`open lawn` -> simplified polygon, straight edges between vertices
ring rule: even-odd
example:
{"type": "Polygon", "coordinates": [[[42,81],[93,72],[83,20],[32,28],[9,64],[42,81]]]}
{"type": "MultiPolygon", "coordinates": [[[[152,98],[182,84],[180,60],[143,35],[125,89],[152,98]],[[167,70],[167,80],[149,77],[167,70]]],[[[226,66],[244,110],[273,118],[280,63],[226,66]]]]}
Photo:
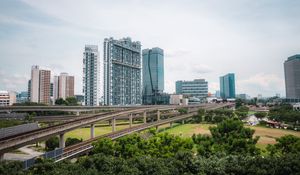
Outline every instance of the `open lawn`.
{"type": "MultiPolygon", "coordinates": [[[[76,138],[86,140],[90,138],[90,128],[80,128],[66,133],[65,138],[71,137],[72,138],[76,138]]],[[[112,127],[110,126],[104,126],[98,127],[96,124],[95,129],[95,136],[98,136],[112,132],[112,127]]],[[[129,125],[117,125],[116,128],[116,130],[119,130],[124,129],[129,127],[129,125]]],[[[135,125],[134,123],[133,126],[135,125]]]]}
{"type": "MultiPolygon", "coordinates": [[[[216,126],[212,124],[187,124],[181,125],[183,124],[174,123],[172,128],[171,129],[169,124],[163,125],[159,127],[160,131],[165,132],[176,135],[179,135],[183,137],[190,137],[194,134],[205,134],[210,135],[209,127],[212,126],[216,126]]],[[[269,128],[258,126],[245,126],[251,128],[255,130],[255,132],[254,136],[259,136],[260,138],[257,144],[258,148],[265,148],[267,144],[275,144],[276,140],[275,139],[285,135],[291,134],[300,137],[300,132],[299,132],[288,130],[269,128]]],[[[66,138],[70,137],[75,138],[86,140],[90,138],[90,128],[80,128],[66,133],[66,138]]],[[[111,126],[102,126],[100,127],[96,125],[95,128],[95,136],[104,135],[102,134],[110,133],[112,130],[111,126]]],[[[129,126],[125,124],[126,125],[117,125],[116,128],[118,130],[124,129],[129,127],[129,126]]]]}
{"type": "MultiPolygon", "coordinates": [[[[275,144],[276,140],[275,139],[288,134],[294,135],[298,137],[300,137],[300,132],[293,131],[289,130],[278,129],[262,127],[260,126],[245,126],[251,128],[255,130],[255,132],[254,136],[260,136],[260,138],[257,144],[258,147],[263,148],[268,144],[275,144]]],[[[167,132],[171,134],[178,135],[185,137],[189,137],[193,135],[194,134],[206,134],[210,135],[209,126],[215,126],[211,124],[185,124],[183,125],[178,125],[172,128],[167,129],[162,132],[167,132]]]]}

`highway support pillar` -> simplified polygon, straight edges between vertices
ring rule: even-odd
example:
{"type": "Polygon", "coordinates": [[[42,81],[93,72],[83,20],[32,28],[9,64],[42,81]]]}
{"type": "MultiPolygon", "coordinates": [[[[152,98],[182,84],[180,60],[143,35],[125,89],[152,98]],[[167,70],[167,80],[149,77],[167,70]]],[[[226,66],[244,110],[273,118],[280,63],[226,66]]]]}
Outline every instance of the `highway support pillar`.
{"type": "Polygon", "coordinates": [[[114,116],[112,119],[112,132],[115,132],[116,130],[116,120],[114,116]]]}
{"type": "Polygon", "coordinates": [[[170,122],[170,126],[172,129],[173,125],[173,122],[170,122]]]}
{"type": "Polygon", "coordinates": [[[131,129],[133,121],[133,117],[132,112],[129,116],[129,126],[131,129]]]}
{"type": "Polygon", "coordinates": [[[182,120],[182,124],[185,124],[185,120],[182,120]]]}
{"type": "Polygon", "coordinates": [[[76,111],[76,116],[79,116],[80,114],[80,112],[78,111],[76,111]]]}
{"type": "Polygon", "coordinates": [[[159,126],[157,124],[156,128],[156,132],[158,132],[159,126]]]}
{"type": "Polygon", "coordinates": [[[90,133],[90,137],[93,138],[95,137],[95,133],[94,128],[95,130],[95,124],[91,124],[90,133]]]}
{"type": "Polygon", "coordinates": [[[0,153],[0,161],[4,160],[4,153],[0,153]]]}
{"type": "Polygon", "coordinates": [[[160,121],[160,112],[161,111],[157,110],[157,121],[160,121]]]}
{"type": "Polygon", "coordinates": [[[59,148],[64,148],[65,146],[64,133],[63,133],[59,135],[59,148]]]}
{"type": "Polygon", "coordinates": [[[147,122],[147,112],[145,110],[143,113],[143,121],[145,125],[147,122]]]}

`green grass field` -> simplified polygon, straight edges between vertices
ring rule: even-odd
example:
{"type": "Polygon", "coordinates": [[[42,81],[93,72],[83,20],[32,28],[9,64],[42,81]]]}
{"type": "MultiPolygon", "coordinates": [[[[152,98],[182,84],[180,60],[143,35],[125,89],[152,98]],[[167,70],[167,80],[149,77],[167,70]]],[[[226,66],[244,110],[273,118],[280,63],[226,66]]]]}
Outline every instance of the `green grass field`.
{"type": "MultiPolygon", "coordinates": [[[[212,126],[216,126],[212,124],[187,124],[181,125],[183,124],[174,123],[172,128],[171,129],[169,124],[168,124],[160,126],[159,128],[162,133],[167,132],[171,134],[178,135],[184,137],[190,137],[194,134],[203,134],[210,135],[209,127],[212,126]]],[[[275,144],[276,140],[275,139],[285,135],[291,134],[300,137],[300,132],[299,132],[288,130],[269,128],[258,126],[245,126],[251,128],[255,130],[255,132],[254,136],[259,136],[260,138],[257,144],[258,147],[264,149],[267,145],[268,144],[275,144]]],[[[66,138],[70,137],[75,138],[86,140],[90,138],[90,128],[80,128],[66,133],[66,138]]],[[[97,127],[97,125],[96,124],[95,131],[95,136],[99,136],[108,133],[110,133],[112,130],[111,126],[105,126],[97,127]]],[[[124,129],[129,127],[129,126],[125,124],[126,125],[117,125],[116,128],[118,130],[124,129]]]]}
{"type": "MultiPolygon", "coordinates": [[[[259,136],[260,138],[257,144],[258,148],[265,148],[267,144],[275,144],[276,140],[275,139],[288,134],[294,135],[298,137],[300,137],[300,132],[299,132],[288,130],[279,129],[269,128],[258,126],[245,126],[251,128],[255,130],[255,132],[254,136],[259,136]]],[[[162,132],[167,132],[171,134],[183,136],[181,137],[189,137],[193,135],[194,134],[205,134],[210,135],[209,126],[215,126],[211,124],[186,124],[184,125],[179,125],[169,129],[167,129],[162,132]]]]}
{"type": "MultiPolygon", "coordinates": [[[[72,138],[76,138],[86,140],[90,138],[90,128],[80,128],[66,133],[65,137],[68,138],[68,137],[72,138]]],[[[112,132],[112,127],[110,126],[105,126],[97,127],[97,124],[95,127],[95,136],[98,136],[112,132]]],[[[130,127],[127,125],[117,125],[116,128],[116,130],[119,130],[124,129],[130,127]]],[[[133,127],[135,125],[134,123],[133,127]]]]}

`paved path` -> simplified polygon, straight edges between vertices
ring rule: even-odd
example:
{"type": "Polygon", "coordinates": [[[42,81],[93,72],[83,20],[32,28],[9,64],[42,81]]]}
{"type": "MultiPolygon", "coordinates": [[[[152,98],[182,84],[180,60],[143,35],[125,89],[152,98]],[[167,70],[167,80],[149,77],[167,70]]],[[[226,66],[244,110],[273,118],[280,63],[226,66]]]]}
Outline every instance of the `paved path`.
{"type": "Polygon", "coordinates": [[[4,160],[14,160],[23,161],[43,154],[43,152],[38,152],[34,150],[31,148],[28,147],[33,145],[28,145],[30,146],[27,146],[17,149],[23,153],[5,153],[4,156],[4,160]]]}

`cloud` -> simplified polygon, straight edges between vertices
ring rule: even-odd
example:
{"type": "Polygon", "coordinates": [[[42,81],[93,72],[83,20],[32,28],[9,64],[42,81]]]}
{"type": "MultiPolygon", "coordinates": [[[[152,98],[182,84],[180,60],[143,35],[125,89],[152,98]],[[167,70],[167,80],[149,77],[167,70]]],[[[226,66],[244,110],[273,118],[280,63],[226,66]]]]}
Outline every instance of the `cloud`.
{"type": "Polygon", "coordinates": [[[168,49],[163,52],[165,52],[164,55],[166,57],[172,57],[170,58],[175,57],[181,57],[189,53],[190,53],[190,51],[186,49],[181,49],[183,48],[174,50],[168,49]]]}
{"type": "Polygon", "coordinates": [[[13,74],[15,75],[6,74],[4,71],[0,71],[0,89],[4,90],[13,91],[20,91],[26,89],[27,89],[27,85],[29,77],[27,77],[23,75],[13,74]]]}
{"type": "Polygon", "coordinates": [[[192,74],[204,74],[212,72],[213,70],[211,67],[205,64],[191,64],[190,67],[191,67],[190,69],[192,74]]]}
{"type": "Polygon", "coordinates": [[[252,96],[257,96],[258,93],[263,94],[269,96],[273,96],[277,93],[279,93],[283,94],[283,92],[282,88],[284,85],[284,80],[275,74],[258,73],[246,79],[245,79],[238,81],[237,82],[237,88],[240,93],[248,93],[252,96]]]}
{"type": "MultiPolygon", "coordinates": [[[[66,72],[76,76],[76,92],[80,93],[82,88],[81,82],[82,76],[82,52],[85,44],[98,44],[101,58],[103,54],[103,38],[112,36],[117,39],[128,36],[135,40],[140,40],[144,48],[160,47],[165,50],[165,88],[167,92],[175,92],[175,80],[192,80],[196,78],[205,78],[209,83],[209,87],[211,92],[218,88],[218,77],[229,72],[235,72],[237,77],[245,77],[256,72],[267,72],[267,74],[258,73],[248,78],[237,80],[238,90],[244,93],[255,94],[261,93],[272,94],[276,91],[283,92],[284,85],[280,76],[283,72],[282,66],[283,60],[292,54],[299,53],[300,25],[298,9],[300,3],[295,1],[290,2],[276,1],[246,1],[230,0],[225,2],[217,1],[203,1],[189,0],[185,1],[173,0],[160,1],[156,0],[149,1],[143,0],[118,0],[114,1],[94,0],[79,1],[67,0],[62,0],[58,3],[51,0],[38,1],[34,0],[23,0],[21,1],[6,1],[0,2],[0,44],[1,62],[0,69],[11,74],[30,75],[30,66],[34,64],[49,66],[55,73],[66,72]],[[272,83],[276,88],[270,87],[272,83]]],[[[26,89],[26,84],[22,85],[26,89]]]]}
{"type": "Polygon", "coordinates": [[[219,83],[215,82],[209,82],[208,85],[209,93],[210,91],[213,95],[218,89],[219,91],[219,83]]]}

